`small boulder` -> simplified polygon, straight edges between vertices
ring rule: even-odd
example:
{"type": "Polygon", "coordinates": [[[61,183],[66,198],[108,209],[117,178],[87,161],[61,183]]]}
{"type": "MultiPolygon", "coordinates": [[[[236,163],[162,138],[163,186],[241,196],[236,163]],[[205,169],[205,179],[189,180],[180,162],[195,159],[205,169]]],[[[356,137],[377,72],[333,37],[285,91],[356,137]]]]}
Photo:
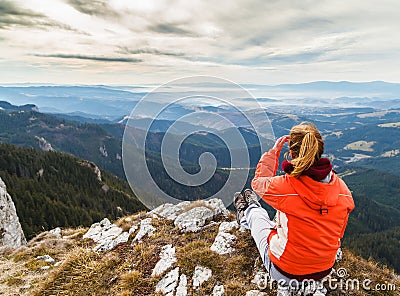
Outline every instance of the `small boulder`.
{"type": "Polygon", "coordinates": [[[160,292],[167,296],[173,296],[176,287],[177,287],[179,279],[179,267],[178,267],[168,272],[165,276],[156,286],[156,293],[160,292]]]}
{"type": "Polygon", "coordinates": [[[49,233],[53,235],[57,238],[60,238],[61,240],[62,236],[62,232],[60,227],[56,227],[58,228],[55,228],[49,231],[49,233]]]}
{"type": "Polygon", "coordinates": [[[204,282],[209,280],[210,279],[212,275],[212,271],[209,268],[200,266],[196,266],[195,269],[193,276],[193,288],[196,289],[200,287],[204,282]]]}
{"type": "Polygon", "coordinates": [[[41,256],[37,256],[36,258],[37,260],[41,260],[47,263],[54,264],[55,262],[55,260],[49,255],[45,255],[41,256]]]}
{"type": "Polygon", "coordinates": [[[185,207],[186,208],[190,205],[190,201],[186,201],[173,205],[175,204],[168,203],[161,205],[148,213],[151,216],[155,218],[160,217],[161,217],[168,220],[175,220],[177,216],[178,216],[185,211],[185,207]]]}
{"type": "Polygon", "coordinates": [[[101,221],[101,222],[93,224],[88,231],[83,237],[84,238],[91,239],[98,244],[92,249],[99,252],[111,250],[120,243],[128,241],[129,235],[127,232],[123,232],[122,228],[119,227],[112,223],[106,218],[101,221]]]}
{"type": "Polygon", "coordinates": [[[200,230],[204,225],[214,217],[213,211],[207,207],[203,206],[199,206],[201,207],[196,207],[188,211],[181,214],[175,219],[174,224],[176,226],[183,232],[196,232],[200,230]]]}
{"type": "Polygon", "coordinates": [[[140,226],[139,232],[136,235],[132,242],[133,245],[136,242],[141,242],[143,238],[143,237],[147,235],[149,237],[153,236],[156,229],[151,223],[151,218],[146,218],[141,221],[140,226]]]}
{"type": "Polygon", "coordinates": [[[176,295],[174,296],[186,296],[187,294],[187,278],[185,274],[181,274],[179,284],[176,291],[176,295]]]}
{"type": "Polygon", "coordinates": [[[223,285],[216,285],[215,287],[214,285],[213,292],[212,296],[224,296],[225,294],[225,290],[223,285]]]}
{"type": "Polygon", "coordinates": [[[228,233],[230,231],[234,229],[239,227],[238,223],[235,221],[231,221],[233,222],[223,222],[220,224],[219,231],[216,237],[212,246],[211,245],[211,250],[216,252],[221,255],[225,254],[229,254],[233,252],[234,250],[234,246],[237,238],[235,235],[228,233]]]}
{"type": "Polygon", "coordinates": [[[157,263],[153,270],[152,274],[153,278],[154,276],[158,276],[162,274],[173,266],[173,265],[177,260],[176,256],[175,255],[175,248],[170,244],[162,247],[162,249],[160,253],[160,259],[157,263]]]}

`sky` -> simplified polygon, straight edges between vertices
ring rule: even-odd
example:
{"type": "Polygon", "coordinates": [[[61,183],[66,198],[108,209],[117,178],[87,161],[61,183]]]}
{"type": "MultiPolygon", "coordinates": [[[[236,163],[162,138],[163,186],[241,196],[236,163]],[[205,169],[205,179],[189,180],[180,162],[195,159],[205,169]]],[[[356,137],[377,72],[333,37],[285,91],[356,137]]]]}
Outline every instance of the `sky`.
{"type": "Polygon", "coordinates": [[[220,77],[239,83],[267,84],[296,83],[325,80],[332,81],[377,81],[400,82],[400,0],[367,0],[339,1],[307,0],[302,1],[286,0],[221,0],[215,1],[179,0],[159,1],[147,0],[0,0],[0,84],[15,83],[92,84],[125,85],[160,84],[182,77],[196,75],[207,75],[220,77]]]}

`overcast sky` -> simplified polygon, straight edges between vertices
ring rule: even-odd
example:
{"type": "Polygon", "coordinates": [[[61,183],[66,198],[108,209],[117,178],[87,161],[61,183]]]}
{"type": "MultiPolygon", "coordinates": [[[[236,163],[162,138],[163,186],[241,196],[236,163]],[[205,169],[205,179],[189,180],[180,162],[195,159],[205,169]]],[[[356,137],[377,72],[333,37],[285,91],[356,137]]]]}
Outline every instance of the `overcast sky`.
{"type": "Polygon", "coordinates": [[[259,83],[263,84],[296,83],[320,80],[341,81],[365,81],[382,80],[400,83],[400,0],[369,1],[365,0],[339,1],[307,0],[298,1],[268,0],[238,1],[229,0],[207,1],[183,0],[178,1],[124,0],[0,0],[0,83],[19,83],[34,82],[38,83],[99,84],[158,84],[189,75],[214,75],[241,83],[259,83]]]}

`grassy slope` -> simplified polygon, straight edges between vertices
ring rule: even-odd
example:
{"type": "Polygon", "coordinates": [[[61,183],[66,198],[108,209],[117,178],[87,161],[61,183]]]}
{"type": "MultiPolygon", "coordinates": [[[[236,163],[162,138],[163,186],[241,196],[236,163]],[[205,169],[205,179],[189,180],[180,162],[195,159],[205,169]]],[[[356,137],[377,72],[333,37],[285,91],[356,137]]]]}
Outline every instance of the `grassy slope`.
{"type": "MultiPolygon", "coordinates": [[[[180,266],[180,272],[188,275],[188,295],[210,295],[214,286],[218,283],[223,285],[228,296],[245,295],[246,291],[258,288],[252,281],[255,271],[262,270],[259,256],[249,232],[232,231],[238,238],[234,252],[230,255],[219,255],[209,249],[218,231],[218,224],[197,233],[181,234],[172,222],[161,219],[153,219],[153,224],[157,229],[154,237],[144,239],[142,243],[131,246],[130,242],[121,244],[111,252],[98,254],[87,248],[93,245],[90,241],[81,239],[85,229],[64,229],[62,234],[70,239],[56,239],[48,233],[43,233],[29,243],[27,247],[9,254],[1,260],[0,267],[0,295],[112,295],[155,295],[155,287],[162,276],[151,278],[151,272],[158,260],[161,247],[169,243],[175,246],[178,260],[175,266],[180,266]],[[214,275],[197,290],[191,288],[191,275],[198,264],[211,269],[214,275]],[[40,269],[45,263],[35,260],[35,256],[49,254],[62,264],[45,271],[40,269]],[[23,287],[30,283],[30,288],[23,287]]],[[[369,279],[374,283],[392,283],[400,287],[400,278],[393,271],[372,261],[363,260],[345,249],[344,258],[335,268],[346,268],[348,274],[346,278],[369,279]]],[[[145,212],[130,217],[130,223],[123,218],[115,223],[126,229],[135,224],[145,217],[145,212]]],[[[399,295],[394,292],[348,291],[346,295],[399,295]]],[[[276,295],[276,291],[267,289],[264,295],[276,295]]],[[[332,291],[327,295],[344,295],[337,291],[332,291]]],[[[232,214],[228,220],[235,219],[232,214]]]]}

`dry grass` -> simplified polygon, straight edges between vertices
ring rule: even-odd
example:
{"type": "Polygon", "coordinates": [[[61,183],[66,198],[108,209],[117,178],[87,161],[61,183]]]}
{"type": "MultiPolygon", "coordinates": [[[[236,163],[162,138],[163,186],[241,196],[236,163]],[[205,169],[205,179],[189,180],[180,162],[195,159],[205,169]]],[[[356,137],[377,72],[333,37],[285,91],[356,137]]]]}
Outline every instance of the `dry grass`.
{"type": "MultiPolygon", "coordinates": [[[[400,280],[399,276],[395,274],[393,270],[386,267],[371,260],[366,260],[356,256],[348,250],[344,250],[343,260],[335,267],[336,269],[345,268],[347,272],[347,276],[343,280],[353,279],[357,279],[360,283],[361,288],[364,280],[368,279],[371,280],[370,288],[374,289],[376,284],[387,284],[387,283],[396,285],[398,291],[368,291],[361,289],[360,290],[352,289],[346,291],[346,295],[372,295],[381,296],[400,295],[400,280]]],[[[344,295],[337,291],[333,291],[328,295],[344,295]]]]}
{"type": "Polygon", "coordinates": [[[140,221],[146,216],[146,212],[140,212],[136,214],[124,217],[121,218],[114,222],[114,224],[123,229],[123,231],[129,231],[129,230],[132,226],[140,224],[140,221]]]}

